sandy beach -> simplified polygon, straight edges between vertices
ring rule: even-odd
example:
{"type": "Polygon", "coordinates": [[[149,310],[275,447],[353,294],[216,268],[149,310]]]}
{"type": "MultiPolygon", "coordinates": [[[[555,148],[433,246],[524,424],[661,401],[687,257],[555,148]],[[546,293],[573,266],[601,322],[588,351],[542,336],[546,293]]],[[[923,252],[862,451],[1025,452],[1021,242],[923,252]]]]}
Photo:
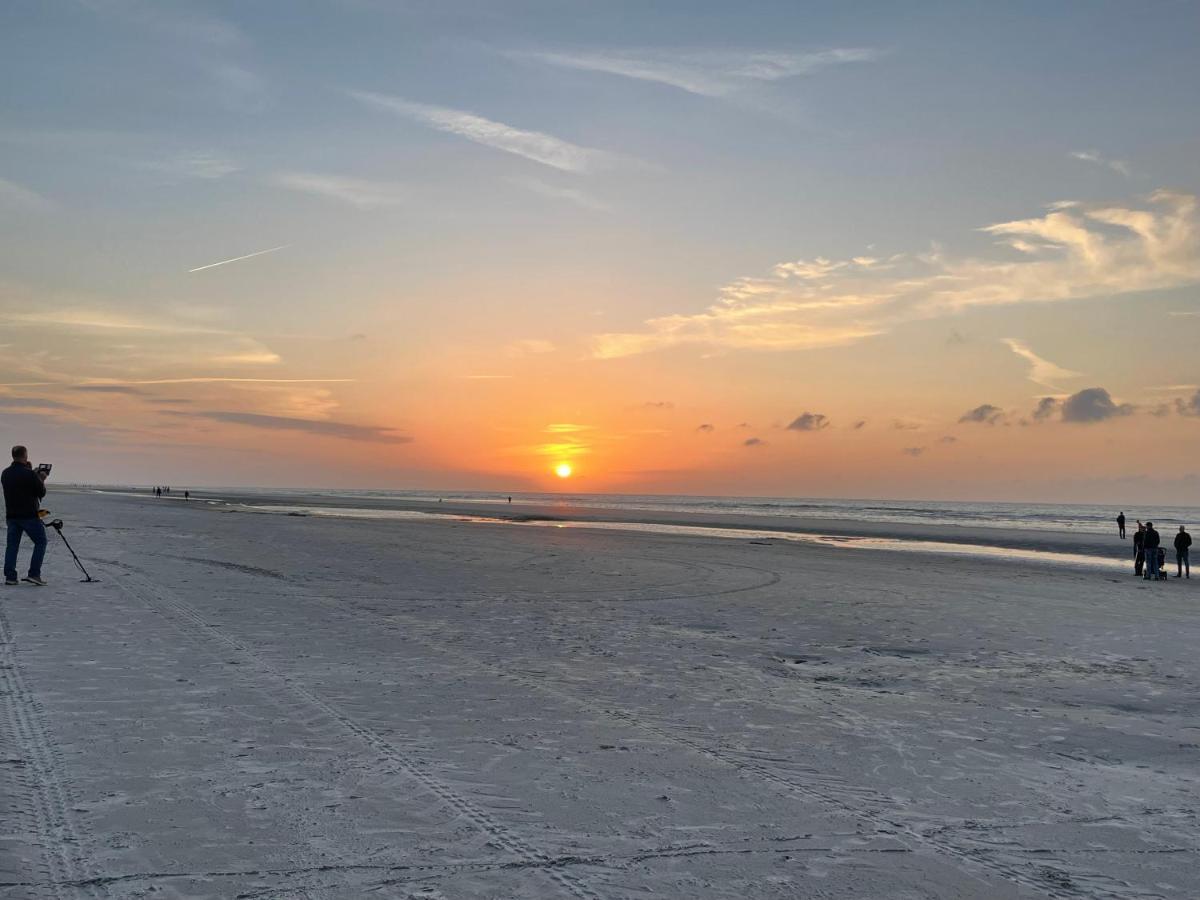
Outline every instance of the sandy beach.
{"type": "MultiPolygon", "coordinates": [[[[140,497],[57,491],[47,501],[99,583],[82,585],[60,540],[52,534],[46,588],[8,588],[0,597],[0,896],[15,898],[651,898],[1187,898],[1199,895],[1200,581],[1147,584],[1126,573],[1054,564],[766,540],[445,520],[370,520],[277,514],[140,497]]],[[[978,542],[1122,556],[1116,538],[971,535],[978,542]]],[[[809,524],[825,534],[870,534],[831,523],[809,524]]]]}

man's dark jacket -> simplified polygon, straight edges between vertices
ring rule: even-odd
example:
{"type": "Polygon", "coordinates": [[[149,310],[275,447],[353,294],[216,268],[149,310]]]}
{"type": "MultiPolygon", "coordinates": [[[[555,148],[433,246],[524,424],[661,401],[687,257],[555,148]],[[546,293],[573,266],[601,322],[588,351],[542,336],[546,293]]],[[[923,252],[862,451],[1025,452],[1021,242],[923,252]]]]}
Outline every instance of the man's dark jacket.
{"type": "Polygon", "coordinates": [[[15,462],[0,474],[0,483],[2,483],[6,510],[6,519],[29,519],[36,518],[40,505],[40,500],[46,495],[46,489],[42,479],[24,464],[15,462]]]}
{"type": "Polygon", "coordinates": [[[1177,552],[1181,552],[1186,550],[1190,547],[1192,542],[1191,535],[1182,531],[1177,533],[1174,539],[1174,546],[1177,552]]]}
{"type": "Polygon", "coordinates": [[[1145,550],[1156,549],[1160,546],[1160,536],[1158,531],[1153,528],[1147,528],[1144,540],[1144,546],[1145,550]]]}

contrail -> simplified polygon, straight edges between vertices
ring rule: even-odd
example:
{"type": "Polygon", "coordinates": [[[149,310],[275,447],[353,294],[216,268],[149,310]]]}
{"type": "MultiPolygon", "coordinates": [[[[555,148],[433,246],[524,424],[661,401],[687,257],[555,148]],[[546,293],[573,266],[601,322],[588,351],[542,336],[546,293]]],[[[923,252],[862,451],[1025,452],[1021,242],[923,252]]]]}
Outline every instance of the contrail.
{"type": "Polygon", "coordinates": [[[291,245],[283,245],[276,247],[262,250],[241,256],[205,265],[188,270],[190,274],[192,273],[248,259],[287,248],[291,245]]]}

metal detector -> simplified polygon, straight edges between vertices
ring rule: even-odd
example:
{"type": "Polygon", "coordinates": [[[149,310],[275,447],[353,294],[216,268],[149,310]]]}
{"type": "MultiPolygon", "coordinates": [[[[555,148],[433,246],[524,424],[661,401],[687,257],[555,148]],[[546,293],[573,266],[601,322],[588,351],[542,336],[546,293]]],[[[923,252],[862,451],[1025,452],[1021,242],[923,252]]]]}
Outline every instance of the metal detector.
{"type": "Polygon", "coordinates": [[[60,519],[55,519],[48,522],[47,524],[56,531],[71,554],[76,565],[84,575],[85,577],[81,582],[89,583],[98,582],[98,579],[94,579],[88,572],[75,552],[63,532],[64,522],[60,519]]]}

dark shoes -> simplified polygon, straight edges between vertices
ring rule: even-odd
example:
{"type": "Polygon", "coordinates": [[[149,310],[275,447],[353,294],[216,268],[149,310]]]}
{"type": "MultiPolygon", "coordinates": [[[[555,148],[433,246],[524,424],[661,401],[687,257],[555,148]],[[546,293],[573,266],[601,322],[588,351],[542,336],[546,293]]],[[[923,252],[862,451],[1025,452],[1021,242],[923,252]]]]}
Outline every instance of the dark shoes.
{"type": "Polygon", "coordinates": [[[28,575],[21,581],[37,586],[46,586],[48,583],[39,576],[28,575]]]}
{"type": "Polygon", "coordinates": [[[18,586],[19,584],[18,580],[14,579],[5,579],[5,586],[18,586]]]}

